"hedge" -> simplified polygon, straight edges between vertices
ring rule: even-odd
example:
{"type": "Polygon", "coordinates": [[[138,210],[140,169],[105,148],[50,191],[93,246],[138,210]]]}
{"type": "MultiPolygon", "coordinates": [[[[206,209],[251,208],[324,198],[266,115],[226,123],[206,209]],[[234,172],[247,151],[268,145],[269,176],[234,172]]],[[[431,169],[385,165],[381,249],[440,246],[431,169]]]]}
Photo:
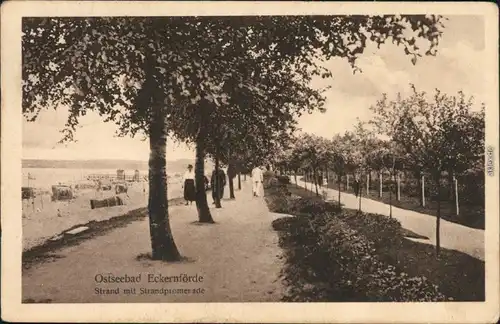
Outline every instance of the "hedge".
{"type": "Polygon", "coordinates": [[[272,211],[295,215],[295,217],[278,219],[273,222],[273,227],[280,232],[280,244],[283,248],[286,265],[281,274],[288,288],[285,301],[365,301],[369,302],[386,301],[412,302],[421,301],[443,301],[447,298],[440,292],[437,286],[431,283],[424,276],[410,276],[380,258],[376,253],[378,244],[389,244],[400,237],[400,225],[396,220],[386,219],[379,223],[370,223],[370,230],[379,232],[379,240],[369,239],[351,225],[369,222],[370,217],[361,217],[350,212],[341,210],[338,205],[325,202],[316,197],[293,199],[286,195],[284,188],[271,188],[266,198],[272,211]]]}

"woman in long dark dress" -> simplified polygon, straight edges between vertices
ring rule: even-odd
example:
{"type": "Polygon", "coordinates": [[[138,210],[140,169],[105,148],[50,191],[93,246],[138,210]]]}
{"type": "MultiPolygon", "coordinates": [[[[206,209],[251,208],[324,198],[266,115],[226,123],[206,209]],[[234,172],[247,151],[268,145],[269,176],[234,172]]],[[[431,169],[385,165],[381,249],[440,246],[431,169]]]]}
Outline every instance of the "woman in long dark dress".
{"type": "Polygon", "coordinates": [[[184,192],[184,198],[186,201],[185,205],[189,205],[188,204],[193,202],[196,198],[195,181],[195,175],[193,171],[193,167],[192,165],[188,165],[188,170],[185,172],[183,180],[184,180],[183,186],[184,192]]]}

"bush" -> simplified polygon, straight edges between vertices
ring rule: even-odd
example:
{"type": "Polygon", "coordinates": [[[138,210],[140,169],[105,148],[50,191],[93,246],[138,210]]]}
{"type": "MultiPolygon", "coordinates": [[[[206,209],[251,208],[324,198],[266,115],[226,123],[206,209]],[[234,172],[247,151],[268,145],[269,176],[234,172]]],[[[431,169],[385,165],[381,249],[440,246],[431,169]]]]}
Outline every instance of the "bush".
{"type": "Polygon", "coordinates": [[[425,277],[409,277],[406,273],[398,271],[396,267],[384,262],[377,256],[375,243],[369,240],[365,236],[354,230],[345,222],[339,219],[331,219],[322,233],[321,237],[323,241],[322,248],[328,250],[330,258],[343,260],[333,265],[335,271],[338,275],[336,279],[341,286],[352,286],[356,291],[361,292],[368,301],[436,301],[445,300],[445,296],[438,291],[438,287],[428,282],[425,277]]]}
{"type": "Polygon", "coordinates": [[[471,205],[480,206],[485,206],[485,183],[484,170],[479,170],[481,171],[467,173],[458,179],[459,200],[471,205]]]}
{"type": "Polygon", "coordinates": [[[289,211],[287,198],[283,196],[283,197],[271,199],[266,199],[268,206],[269,210],[275,213],[282,213],[286,214],[289,211]]]}
{"type": "Polygon", "coordinates": [[[308,214],[313,217],[319,215],[330,212],[335,213],[339,212],[340,208],[337,204],[329,202],[325,202],[321,197],[309,197],[305,198],[301,198],[294,200],[290,202],[290,210],[296,213],[303,213],[308,214]]]}
{"type": "Polygon", "coordinates": [[[289,213],[289,202],[291,194],[287,187],[282,185],[271,186],[265,189],[265,199],[267,203],[269,210],[276,213],[289,213]]]}
{"type": "Polygon", "coordinates": [[[285,188],[287,188],[288,184],[290,184],[290,178],[287,176],[278,176],[269,172],[264,177],[264,189],[270,189],[268,188],[279,187],[284,189],[282,190],[289,191],[285,188]]]}
{"type": "Polygon", "coordinates": [[[300,299],[313,300],[318,297],[320,300],[349,301],[438,301],[445,300],[445,296],[441,294],[436,286],[428,282],[425,277],[411,277],[383,261],[377,256],[375,243],[369,240],[365,236],[354,230],[344,221],[336,217],[329,217],[325,214],[316,214],[314,218],[306,214],[299,214],[298,218],[288,228],[288,245],[292,240],[295,247],[287,255],[290,266],[288,270],[288,283],[295,286],[291,291],[290,300],[296,300],[300,299]],[[301,287],[306,287],[305,292],[301,287]]]}
{"type": "Polygon", "coordinates": [[[359,212],[351,210],[344,210],[336,216],[347,223],[351,228],[356,228],[363,232],[363,234],[368,235],[377,248],[381,246],[388,246],[399,242],[403,237],[401,230],[401,226],[400,222],[393,218],[389,218],[385,216],[376,214],[364,214],[360,215],[359,212]]]}
{"type": "Polygon", "coordinates": [[[292,226],[292,224],[295,220],[294,218],[286,217],[282,217],[284,218],[280,218],[273,221],[272,224],[273,229],[277,231],[289,231],[292,226]]]}
{"type": "Polygon", "coordinates": [[[275,190],[269,200],[274,204],[278,202],[287,207],[281,207],[297,217],[280,219],[273,222],[273,227],[280,231],[280,245],[285,250],[286,265],[282,272],[283,281],[289,286],[285,300],[290,301],[412,301],[443,301],[446,297],[424,277],[411,277],[377,256],[377,246],[385,244],[393,244],[395,240],[402,239],[400,224],[396,220],[377,215],[367,215],[352,211],[341,211],[338,205],[325,202],[316,197],[304,198],[292,200],[284,196],[281,191],[275,190]],[[360,228],[378,234],[368,236],[352,228],[360,228]]]}
{"type": "Polygon", "coordinates": [[[278,177],[277,175],[277,180],[279,184],[283,184],[287,185],[291,183],[290,181],[290,177],[288,176],[283,175],[279,175],[278,177]]]}
{"type": "Polygon", "coordinates": [[[277,184],[277,181],[275,173],[271,171],[265,171],[263,174],[263,186],[265,189],[268,188],[277,184]]]}

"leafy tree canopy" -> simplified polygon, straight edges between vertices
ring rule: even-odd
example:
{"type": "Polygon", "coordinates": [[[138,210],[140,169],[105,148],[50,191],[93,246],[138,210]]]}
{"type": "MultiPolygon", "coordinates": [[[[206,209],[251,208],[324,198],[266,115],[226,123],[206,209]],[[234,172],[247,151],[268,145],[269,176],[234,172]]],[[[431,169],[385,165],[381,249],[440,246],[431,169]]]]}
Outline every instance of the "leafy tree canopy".
{"type": "Polygon", "coordinates": [[[396,100],[391,100],[385,95],[371,108],[376,117],[373,122],[381,133],[388,135],[391,139],[403,152],[408,163],[416,169],[438,174],[444,171],[463,173],[484,156],[484,105],[478,110],[473,110],[474,105],[472,97],[468,98],[461,91],[455,96],[445,94],[436,89],[431,100],[424,91],[418,91],[412,84],[412,94],[405,99],[399,94],[396,100]]]}
{"type": "MultiPolygon", "coordinates": [[[[165,118],[172,120],[182,120],[187,109],[201,109],[199,103],[205,100],[225,106],[230,97],[236,98],[235,91],[228,91],[224,86],[228,80],[240,79],[241,89],[247,84],[254,85],[277,71],[283,71],[278,77],[296,74],[298,79],[306,82],[316,76],[330,77],[330,73],[321,67],[321,62],[332,57],[343,57],[354,66],[357,57],[362,54],[368,40],[380,44],[391,40],[401,46],[414,62],[421,53],[434,54],[441,34],[442,17],[417,15],[407,16],[278,16],[224,17],[99,17],[27,18],[23,19],[23,111],[29,120],[35,120],[40,110],[47,107],[68,106],[69,112],[63,140],[71,140],[79,118],[91,110],[118,124],[121,134],[147,133],[152,108],[166,107],[165,118]],[[428,46],[422,51],[417,44],[417,38],[428,40],[428,46]]],[[[269,100],[284,87],[274,88],[274,83],[267,85],[262,100],[269,100]]],[[[287,87],[293,91],[297,87],[287,87]]]]}

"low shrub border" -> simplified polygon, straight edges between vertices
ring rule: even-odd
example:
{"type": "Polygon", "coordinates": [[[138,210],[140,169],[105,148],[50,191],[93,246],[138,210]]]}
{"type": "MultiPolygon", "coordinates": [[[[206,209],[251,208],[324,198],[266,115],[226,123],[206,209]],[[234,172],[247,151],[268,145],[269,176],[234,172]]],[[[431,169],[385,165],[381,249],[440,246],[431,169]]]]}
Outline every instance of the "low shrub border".
{"type": "MultiPolygon", "coordinates": [[[[340,210],[338,205],[325,202],[318,197],[305,197],[293,199],[290,193],[291,188],[284,186],[272,186],[266,190],[266,200],[271,210],[275,212],[291,214],[297,217],[278,219],[273,222],[273,227],[279,231],[280,244],[283,249],[286,262],[282,275],[288,289],[285,301],[333,301],[360,302],[395,301],[404,302],[461,300],[484,300],[484,288],[469,297],[461,296],[460,287],[442,290],[435,285],[436,281],[428,280],[427,272],[417,269],[418,273],[399,264],[399,260],[385,250],[398,247],[405,241],[399,221],[378,215],[368,215],[349,210],[340,210]]],[[[477,284],[464,290],[477,289],[477,284]]],[[[454,284],[460,286],[460,282],[454,284]]]]}

